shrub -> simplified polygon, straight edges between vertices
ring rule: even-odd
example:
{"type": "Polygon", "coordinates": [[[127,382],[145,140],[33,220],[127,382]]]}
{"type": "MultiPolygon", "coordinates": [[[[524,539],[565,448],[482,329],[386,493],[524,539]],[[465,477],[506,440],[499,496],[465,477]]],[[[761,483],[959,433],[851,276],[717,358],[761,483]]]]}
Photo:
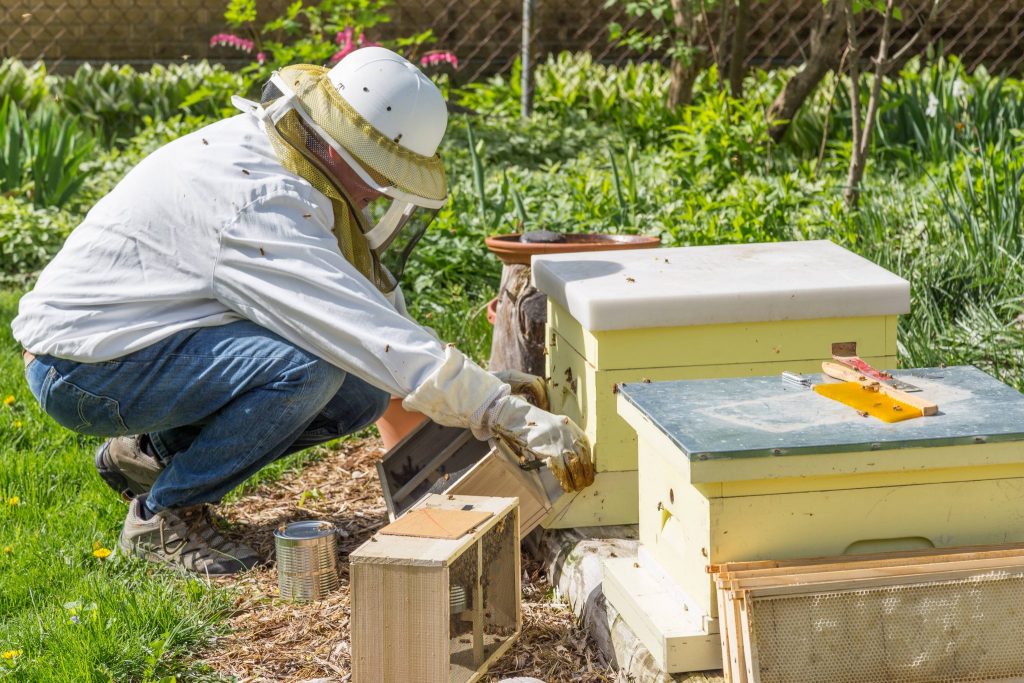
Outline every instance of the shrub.
{"type": "Polygon", "coordinates": [[[52,78],[48,77],[44,64],[40,61],[28,66],[18,60],[9,58],[0,61],[0,101],[9,98],[21,109],[27,111],[34,111],[42,102],[51,99],[50,84],[52,78]]]}
{"type": "Polygon", "coordinates": [[[113,66],[108,63],[97,69],[86,63],[72,75],[55,81],[54,92],[63,111],[94,127],[106,145],[134,136],[148,122],[164,120],[182,114],[193,116],[220,117],[234,112],[229,100],[233,94],[242,94],[245,88],[244,79],[238,74],[230,72],[220,65],[211,65],[204,61],[195,64],[155,65],[148,71],[140,72],[129,66],[113,66]]]}
{"type": "Polygon", "coordinates": [[[31,204],[20,199],[9,197],[0,197],[0,278],[7,280],[29,274],[42,268],[60,248],[78,220],[70,214],[55,208],[35,208],[31,204]]]}

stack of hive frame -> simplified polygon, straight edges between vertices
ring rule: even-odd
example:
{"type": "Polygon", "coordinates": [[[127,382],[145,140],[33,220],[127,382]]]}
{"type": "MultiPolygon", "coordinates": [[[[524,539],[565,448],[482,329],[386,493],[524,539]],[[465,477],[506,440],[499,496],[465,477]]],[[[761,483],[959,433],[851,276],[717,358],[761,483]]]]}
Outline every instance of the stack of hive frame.
{"type": "Polygon", "coordinates": [[[854,682],[858,683],[994,681],[1024,680],[1024,544],[830,558],[800,561],[731,563],[710,568],[716,575],[725,674],[728,681],[750,683],[854,682]]]}

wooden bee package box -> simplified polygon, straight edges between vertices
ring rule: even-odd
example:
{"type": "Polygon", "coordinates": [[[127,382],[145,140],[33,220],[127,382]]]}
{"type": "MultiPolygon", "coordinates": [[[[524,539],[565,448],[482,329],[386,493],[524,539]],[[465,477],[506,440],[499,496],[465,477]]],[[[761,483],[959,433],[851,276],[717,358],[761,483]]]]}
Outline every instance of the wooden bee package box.
{"type": "Polygon", "coordinates": [[[564,496],[543,524],[557,528],[638,522],[637,440],[634,430],[616,413],[616,388],[620,383],[769,375],[785,371],[816,372],[836,342],[856,342],[859,354],[878,368],[895,367],[897,316],[909,311],[909,285],[904,279],[826,240],[788,243],[715,246],[545,256],[533,258],[533,284],[548,296],[547,367],[552,410],[576,420],[592,440],[597,470],[595,485],[573,496],[564,496]]]}
{"type": "Polygon", "coordinates": [[[357,683],[471,683],[481,679],[490,665],[506,652],[521,631],[520,588],[519,519],[517,498],[505,498],[431,494],[372,538],[350,555],[353,680],[357,683]]]}

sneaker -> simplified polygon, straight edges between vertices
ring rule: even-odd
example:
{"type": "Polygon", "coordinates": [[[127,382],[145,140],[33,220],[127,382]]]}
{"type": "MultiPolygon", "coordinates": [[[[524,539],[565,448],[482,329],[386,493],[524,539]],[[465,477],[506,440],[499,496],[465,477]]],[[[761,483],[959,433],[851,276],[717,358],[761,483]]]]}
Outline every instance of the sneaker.
{"type": "Polygon", "coordinates": [[[97,449],[94,459],[95,466],[102,479],[113,489],[128,500],[148,491],[164,467],[157,459],[149,455],[141,447],[141,436],[123,436],[108,439],[97,449]]]}
{"type": "Polygon", "coordinates": [[[182,509],[165,509],[152,515],[149,519],[143,519],[141,511],[142,499],[134,498],[131,502],[119,541],[119,550],[126,555],[132,555],[180,570],[209,575],[231,574],[250,569],[259,563],[259,556],[252,548],[225,539],[214,526],[210,517],[209,506],[204,504],[182,509]]]}

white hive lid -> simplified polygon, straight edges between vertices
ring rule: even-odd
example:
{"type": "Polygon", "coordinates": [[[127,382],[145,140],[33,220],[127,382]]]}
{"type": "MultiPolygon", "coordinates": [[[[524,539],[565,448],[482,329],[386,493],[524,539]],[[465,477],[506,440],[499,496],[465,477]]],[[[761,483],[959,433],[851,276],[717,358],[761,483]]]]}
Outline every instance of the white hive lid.
{"type": "Polygon", "coordinates": [[[908,281],[827,240],[812,241],[560,254],[534,257],[532,275],[535,287],[569,312],[583,327],[591,331],[746,322],[908,314],[910,301],[908,281]]]}

